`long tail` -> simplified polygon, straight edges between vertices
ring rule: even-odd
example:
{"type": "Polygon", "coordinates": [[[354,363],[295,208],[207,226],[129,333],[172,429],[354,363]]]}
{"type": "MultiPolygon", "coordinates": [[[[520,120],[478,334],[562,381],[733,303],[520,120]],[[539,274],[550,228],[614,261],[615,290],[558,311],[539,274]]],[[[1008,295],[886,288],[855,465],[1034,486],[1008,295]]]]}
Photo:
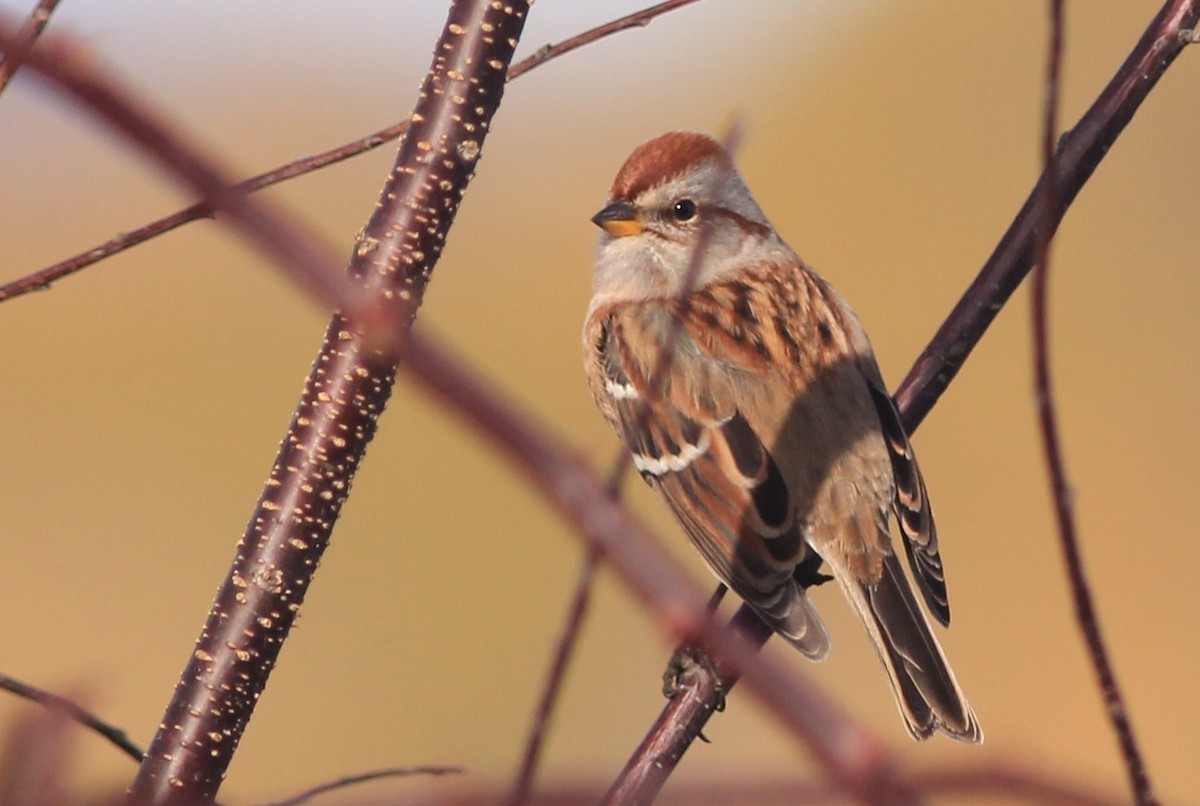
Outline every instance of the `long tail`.
{"type": "Polygon", "coordinates": [[[842,587],[866,627],[890,679],[899,709],[910,733],[917,740],[927,739],[936,729],[961,742],[982,743],[983,735],[975,715],[959,686],[921,608],[918,604],[896,554],[888,554],[884,562],[882,578],[875,586],[843,581],[842,587]]]}

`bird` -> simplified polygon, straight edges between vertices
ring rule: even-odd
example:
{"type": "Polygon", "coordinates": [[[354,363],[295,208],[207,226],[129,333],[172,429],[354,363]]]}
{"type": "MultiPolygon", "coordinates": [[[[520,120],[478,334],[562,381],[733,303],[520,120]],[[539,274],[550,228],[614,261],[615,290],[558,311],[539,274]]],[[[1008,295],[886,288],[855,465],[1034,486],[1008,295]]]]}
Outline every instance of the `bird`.
{"type": "Polygon", "coordinates": [[[594,402],[631,454],[634,468],[660,494],[707,565],[781,637],[810,659],[824,659],[831,639],[806,589],[828,578],[816,569],[827,568],[865,628],[887,675],[908,734],[920,741],[939,731],[955,740],[980,744],[984,736],[893,547],[891,520],[895,519],[917,589],[934,620],[949,626],[949,605],[936,530],[921,469],[862,325],[844,298],[785,243],[754,199],[725,145],[709,135],[673,130],[637,147],[619,169],[604,207],[591,219],[601,230],[583,336],[585,374],[594,402]]]}

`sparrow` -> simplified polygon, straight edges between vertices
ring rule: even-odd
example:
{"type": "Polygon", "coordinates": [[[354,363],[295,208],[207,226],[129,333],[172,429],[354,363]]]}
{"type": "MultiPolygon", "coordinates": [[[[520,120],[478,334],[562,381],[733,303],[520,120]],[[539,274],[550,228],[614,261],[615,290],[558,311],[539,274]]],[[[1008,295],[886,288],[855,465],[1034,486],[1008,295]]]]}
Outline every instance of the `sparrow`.
{"type": "Polygon", "coordinates": [[[938,731],[963,742],[980,743],[984,737],[893,547],[890,522],[894,515],[917,589],[934,619],[948,627],[950,611],[935,526],[921,471],[862,324],[843,298],[784,242],[759,207],[722,144],[703,133],[669,132],[636,148],[616,174],[607,204],[591,220],[602,229],[593,276],[593,293],[583,332],[585,371],[594,402],[630,452],[635,469],[664,499],[709,568],[785,640],[814,661],[826,657],[831,639],[805,588],[823,579],[816,569],[826,566],[861,621],[886,671],[907,731],[919,741],[938,731]]]}

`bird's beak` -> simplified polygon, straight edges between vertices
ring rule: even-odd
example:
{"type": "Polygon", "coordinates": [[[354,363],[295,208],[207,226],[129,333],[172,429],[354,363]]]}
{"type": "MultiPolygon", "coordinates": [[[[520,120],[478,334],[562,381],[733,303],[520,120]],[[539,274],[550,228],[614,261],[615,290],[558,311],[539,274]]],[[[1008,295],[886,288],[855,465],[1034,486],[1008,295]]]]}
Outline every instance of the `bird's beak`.
{"type": "Polygon", "coordinates": [[[644,230],[644,226],[638,215],[637,211],[627,200],[616,200],[606,206],[590,220],[611,236],[618,237],[638,234],[644,230]]]}

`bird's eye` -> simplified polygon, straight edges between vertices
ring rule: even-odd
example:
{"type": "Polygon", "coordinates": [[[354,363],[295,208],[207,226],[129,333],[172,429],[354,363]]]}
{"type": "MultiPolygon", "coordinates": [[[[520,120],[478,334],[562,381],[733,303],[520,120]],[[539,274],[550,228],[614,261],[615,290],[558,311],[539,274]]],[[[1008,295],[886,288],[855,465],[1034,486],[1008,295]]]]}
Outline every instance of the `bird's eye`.
{"type": "Polygon", "coordinates": [[[697,215],[697,206],[695,202],[690,199],[685,198],[676,201],[672,207],[672,215],[676,221],[685,222],[691,220],[697,215]]]}

